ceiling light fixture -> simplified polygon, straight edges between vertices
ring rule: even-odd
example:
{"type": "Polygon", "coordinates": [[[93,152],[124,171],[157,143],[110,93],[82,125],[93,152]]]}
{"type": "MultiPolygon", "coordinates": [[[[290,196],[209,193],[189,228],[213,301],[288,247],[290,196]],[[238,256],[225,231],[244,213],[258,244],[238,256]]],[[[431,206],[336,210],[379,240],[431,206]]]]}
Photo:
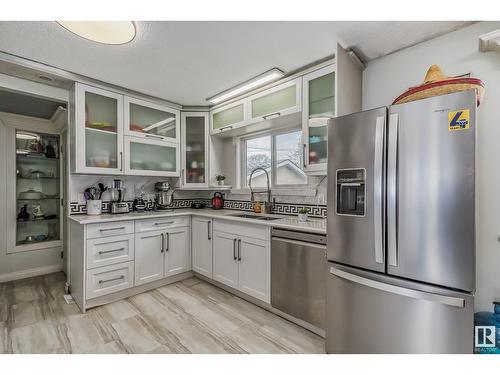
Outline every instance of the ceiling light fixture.
{"type": "Polygon", "coordinates": [[[214,104],[219,103],[225,100],[233,97],[248,91],[254,88],[261,86],[284,76],[284,72],[276,68],[274,68],[241,84],[235,87],[218,94],[205,100],[214,104]]]}
{"type": "Polygon", "coordinates": [[[57,21],[62,27],[79,36],[92,41],[104,44],[117,45],[127,43],[134,39],[136,32],[135,24],[131,21],[57,21]]]}

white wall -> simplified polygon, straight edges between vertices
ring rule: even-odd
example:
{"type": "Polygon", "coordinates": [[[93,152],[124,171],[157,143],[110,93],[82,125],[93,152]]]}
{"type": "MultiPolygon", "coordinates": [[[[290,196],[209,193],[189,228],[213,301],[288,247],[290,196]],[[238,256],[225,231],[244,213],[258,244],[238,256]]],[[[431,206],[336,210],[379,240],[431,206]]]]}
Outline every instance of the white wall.
{"type": "Polygon", "coordinates": [[[492,310],[492,301],[500,299],[500,199],[500,169],[498,165],[500,158],[500,53],[491,52],[485,53],[478,52],[478,36],[493,30],[500,29],[500,22],[482,22],[369,62],[363,76],[363,110],[376,107],[390,105],[395,98],[409,87],[421,83],[429,66],[433,64],[439,64],[446,75],[457,75],[471,72],[473,76],[482,79],[486,86],[486,95],[478,110],[477,144],[476,161],[477,166],[476,203],[476,233],[477,275],[476,310],[492,310]]]}

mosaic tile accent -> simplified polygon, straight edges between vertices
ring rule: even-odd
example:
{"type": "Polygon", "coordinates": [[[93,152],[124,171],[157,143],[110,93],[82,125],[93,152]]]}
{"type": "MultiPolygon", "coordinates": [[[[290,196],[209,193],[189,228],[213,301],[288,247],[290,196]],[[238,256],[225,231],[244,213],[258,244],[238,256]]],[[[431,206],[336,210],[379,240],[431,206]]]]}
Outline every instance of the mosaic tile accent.
{"type": "MultiPolygon", "coordinates": [[[[279,202],[275,202],[273,209],[273,214],[292,215],[297,215],[300,208],[308,208],[310,217],[326,218],[327,212],[327,206],[325,205],[302,204],[279,202]]],[[[175,209],[186,208],[190,208],[193,203],[204,203],[207,208],[211,207],[211,199],[174,199],[172,208],[175,209]]],[[[226,199],[224,203],[224,208],[227,209],[245,211],[252,211],[251,201],[231,200],[226,199]]],[[[86,205],[78,202],[70,202],[70,215],[86,214],[86,205]]],[[[109,208],[110,202],[107,201],[102,203],[102,209],[103,213],[109,212],[109,208]]],[[[147,201],[146,206],[148,210],[153,209],[153,201],[147,201]]],[[[133,201],[127,201],[130,210],[132,210],[133,201]]]]}

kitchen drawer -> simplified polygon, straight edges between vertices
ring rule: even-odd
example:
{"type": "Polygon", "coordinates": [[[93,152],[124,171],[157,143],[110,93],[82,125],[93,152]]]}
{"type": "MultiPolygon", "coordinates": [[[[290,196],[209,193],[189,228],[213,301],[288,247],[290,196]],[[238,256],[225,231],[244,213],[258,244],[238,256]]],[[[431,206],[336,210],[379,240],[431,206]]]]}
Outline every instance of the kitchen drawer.
{"type": "Polygon", "coordinates": [[[133,287],[134,285],[134,261],[127,262],[88,270],[86,274],[86,299],[90,299],[133,287]]]}
{"type": "Polygon", "coordinates": [[[161,217],[153,219],[137,220],[135,226],[135,232],[139,233],[147,231],[167,229],[173,227],[190,226],[190,217],[186,216],[182,217],[161,217]]]}
{"type": "Polygon", "coordinates": [[[91,224],[87,225],[87,239],[98,238],[126,234],[130,234],[134,233],[134,221],[119,221],[117,222],[111,222],[105,223],[91,224]]]}
{"type": "Polygon", "coordinates": [[[219,220],[213,220],[213,230],[233,234],[239,236],[243,236],[261,239],[264,240],[270,240],[270,228],[266,225],[254,225],[250,224],[231,221],[219,220]]]}
{"type": "Polygon", "coordinates": [[[87,269],[90,269],[134,260],[134,233],[125,235],[100,238],[87,240],[86,254],[87,256],[87,269]]]}

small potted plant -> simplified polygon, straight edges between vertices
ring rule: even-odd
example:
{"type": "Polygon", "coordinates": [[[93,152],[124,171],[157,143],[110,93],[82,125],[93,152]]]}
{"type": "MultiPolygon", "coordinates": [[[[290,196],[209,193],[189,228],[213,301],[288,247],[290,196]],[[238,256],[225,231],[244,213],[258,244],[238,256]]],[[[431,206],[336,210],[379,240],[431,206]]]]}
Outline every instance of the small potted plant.
{"type": "Polygon", "coordinates": [[[298,210],[298,220],[301,222],[305,222],[308,220],[308,216],[309,208],[308,208],[303,207],[298,210]]]}
{"type": "Polygon", "coordinates": [[[226,178],[226,176],[222,175],[216,175],[216,179],[219,186],[223,186],[226,178]]]}

